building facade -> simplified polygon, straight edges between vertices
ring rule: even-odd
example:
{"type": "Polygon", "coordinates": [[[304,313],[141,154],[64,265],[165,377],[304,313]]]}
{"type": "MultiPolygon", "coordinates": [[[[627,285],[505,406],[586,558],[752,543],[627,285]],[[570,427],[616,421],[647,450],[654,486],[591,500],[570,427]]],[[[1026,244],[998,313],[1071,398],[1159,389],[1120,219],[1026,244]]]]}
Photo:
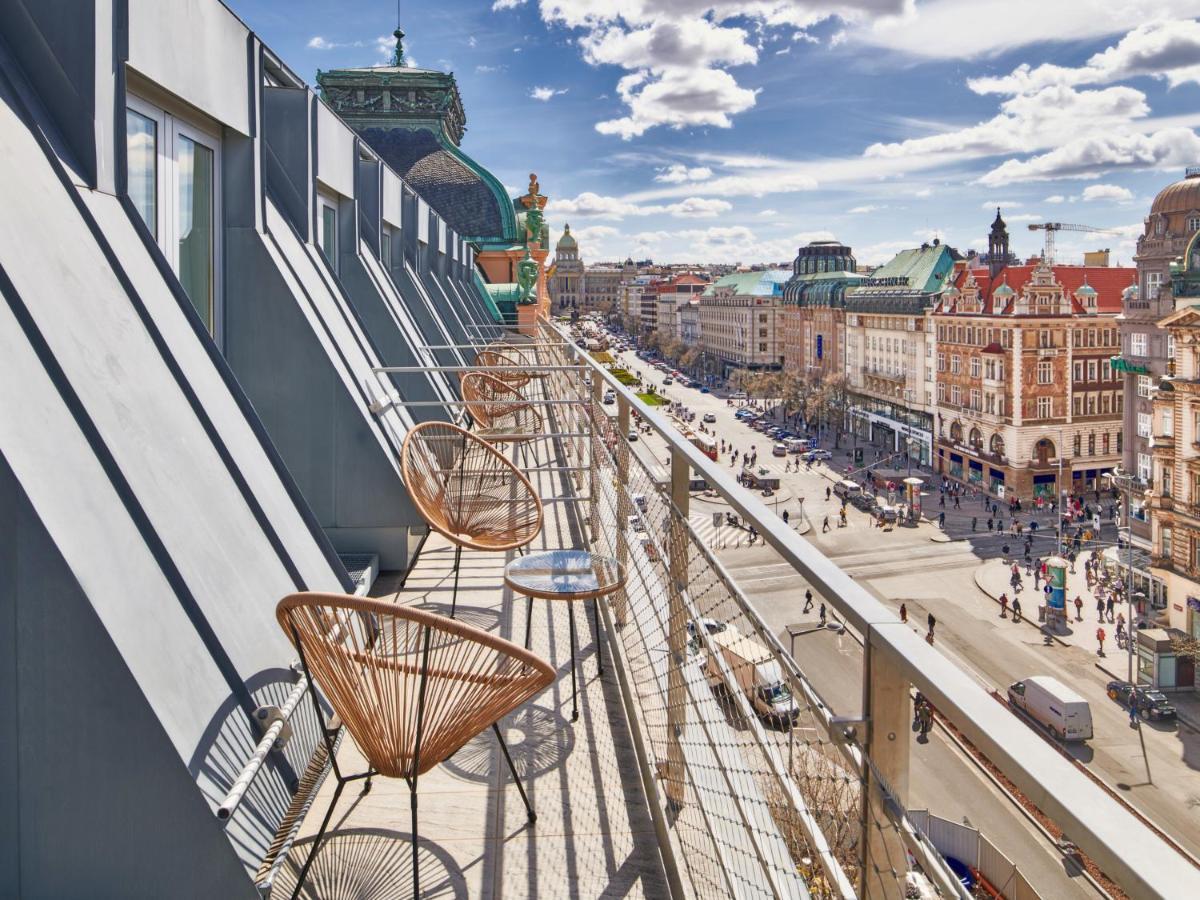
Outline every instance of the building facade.
{"type": "Polygon", "coordinates": [[[727,377],[733,369],[763,370],[780,368],[782,364],[781,342],[777,318],[781,306],[783,285],[793,274],[784,268],[763,271],[734,273],[722,277],[707,287],[699,296],[699,306],[703,350],[713,361],[721,377],[727,377]]]}
{"type": "Polygon", "coordinates": [[[1152,466],[1152,453],[1150,443],[1154,393],[1167,368],[1169,334],[1156,323],[1174,311],[1172,292],[1161,290],[1169,277],[1171,264],[1182,256],[1186,244],[1200,229],[1200,169],[1189,169],[1182,180],[1167,186],[1155,197],[1134,257],[1137,267],[1136,280],[1125,293],[1121,326],[1121,355],[1115,362],[1124,379],[1125,409],[1124,432],[1127,438],[1121,467],[1138,479],[1131,493],[1129,520],[1135,536],[1148,541],[1150,530],[1143,493],[1150,481],[1152,466]]]}
{"type": "Polygon", "coordinates": [[[585,274],[584,265],[580,257],[576,239],[571,235],[569,224],[565,224],[563,233],[556,244],[552,273],[548,280],[552,311],[560,314],[585,311],[583,305],[585,274]]]}
{"type": "Polygon", "coordinates": [[[857,263],[850,248],[835,241],[816,241],[798,249],[791,276],[783,287],[780,320],[781,351],[786,369],[813,377],[819,377],[844,371],[844,301],[847,288],[866,279],[857,272],[857,263]]]}
{"type": "Polygon", "coordinates": [[[901,253],[873,272],[871,276],[847,287],[843,304],[844,334],[844,369],[849,397],[848,424],[858,438],[883,442],[893,453],[910,452],[915,461],[930,464],[934,447],[934,340],[928,315],[954,271],[956,255],[952,249],[936,241],[901,253]]]}
{"type": "Polygon", "coordinates": [[[1032,266],[1005,266],[994,279],[988,270],[964,268],[942,294],[932,315],[936,345],[936,472],[979,487],[998,497],[1055,498],[1060,489],[1076,494],[1105,487],[1102,477],[1119,463],[1123,449],[1121,380],[1110,359],[1116,354],[1122,293],[1133,275],[1133,269],[1073,266],[1048,266],[1041,262],[1032,266]]]}

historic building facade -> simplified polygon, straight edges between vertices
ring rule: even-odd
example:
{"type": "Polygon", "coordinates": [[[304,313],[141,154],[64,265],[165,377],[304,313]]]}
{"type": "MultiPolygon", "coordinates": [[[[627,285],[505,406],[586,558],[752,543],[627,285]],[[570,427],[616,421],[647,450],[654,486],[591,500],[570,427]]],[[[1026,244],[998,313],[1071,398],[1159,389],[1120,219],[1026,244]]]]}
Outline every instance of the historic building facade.
{"type": "Polygon", "coordinates": [[[843,305],[847,287],[866,279],[857,272],[857,263],[850,248],[835,241],[816,241],[798,249],[791,275],[783,288],[779,315],[781,348],[786,370],[814,377],[843,372],[843,305]]]}
{"type": "Polygon", "coordinates": [[[584,273],[582,307],[585,312],[599,312],[609,316],[617,312],[623,275],[622,268],[612,265],[597,264],[585,267],[584,273]]]}
{"type": "Polygon", "coordinates": [[[783,285],[793,273],[785,268],[726,274],[707,287],[699,296],[700,325],[704,352],[713,359],[721,377],[727,377],[733,369],[763,370],[780,368],[782,362],[781,343],[777,317],[781,305],[783,285]]]}
{"type": "Polygon", "coordinates": [[[936,345],[936,471],[1003,497],[1056,497],[1059,488],[1076,493],[1105,487],[1101,477],[1120,461],[1123,448],[1122,420],[1123,390],[1110,358],[1116,354],[1122,293],[1133,275],[1133,269],[1049,265],[1006,266],[993,278],[988,269],[961,268],[942,294],[932,315],[936,345]]]}
{"type": "Polygon", "coordinates": [[[576,240],[571,234],[569,224],[565,224],[563,233],[555,245],[555,256],[549,281],[549,291],[552,309],[559,314],[585,311],[581,305],[584,294],[585,267],[580,257],[576,240]]]}
{"type": "Polygon", "coordinates": [[[1121,329],[1121,356],[1115,362],[1124,379],[1126,443],[1122,465],[1124,470],[1136,476],[1138,483],[1132,492],[1130,507],[1130,523],[1137,538],[1148,539],[1150,534],[1143,494],[1151,476],[1152,454],[1150,445],[1153,395],[1167,369],[1169,334],[1156,324],[1174,310],[1172,291],[1161,290],[1169,278],[1171,264],[1181,257],[1187,243],[1200,229],[1200,169],[1189,169],[1183,179],[1164,188],[1154,199],[1134,256],[1137,267],[1136,280],[1125,293],[1121,329]]]}
{"type": "Polygon", "coordinates": [[[849,426],[859,438],[884,442],[894,452],[909,451],[915,460],[929,465],[933,455],[934,353],[928,314],[954,270],[956,255],[950,247],[936,242],[901,252],[867,278],[847,288],[844,301],[844,355],[849,404],[849,426]]]}

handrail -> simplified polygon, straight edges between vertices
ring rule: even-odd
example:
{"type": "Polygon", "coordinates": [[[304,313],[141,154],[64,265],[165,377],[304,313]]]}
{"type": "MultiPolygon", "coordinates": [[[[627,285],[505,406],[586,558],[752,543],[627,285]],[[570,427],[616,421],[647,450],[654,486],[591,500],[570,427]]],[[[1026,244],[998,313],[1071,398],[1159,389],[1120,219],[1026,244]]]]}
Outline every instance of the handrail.
{"type": "Polygon", "coordinates": [[[900,668],[912,684],[1041,810],[1063,828],[1106,874],[1122,885],[1131,895],[1165,897],[1200,893],[1200,871],[1093,781],[1086,777],[989,696],[980,684],[925,641],[830,559],[780,521],[765,503],[743,488],[723,469],[682,438],[671,423],[575,346],[556,324],[545,323],[562,337],[564,348],[640,414],[640,418],[732,505],[784,559],[821,594],[847,623],[900,668]]]}
{"type": "Polygon", "coordinates": [[[309,684],[307,677],[302,673],[273,722],[267,730],[237,777],[226,796],[216,811],[217,819],[228,820],[238,808],[247,790],[258,774],[267,757],[272,750],[300,701],[308,690],[309,684]]]}

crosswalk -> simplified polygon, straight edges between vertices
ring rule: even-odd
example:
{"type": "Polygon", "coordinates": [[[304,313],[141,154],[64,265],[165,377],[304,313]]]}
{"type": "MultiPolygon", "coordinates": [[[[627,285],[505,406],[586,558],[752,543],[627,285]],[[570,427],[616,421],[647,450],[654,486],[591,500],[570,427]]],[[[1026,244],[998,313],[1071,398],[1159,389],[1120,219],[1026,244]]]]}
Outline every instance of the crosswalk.
{"type": "MultiPolygon", "coordinates": [[[[690,529],[704,545],[712,549],[721,549],[740,546],[748,546],[749,534],[745,529],[727,524],[725,520],[725,512],[718,512],[720,524],[718,525],[711,510],[691,511],[689,517],[690,529]]],[[[798,517],[793,516],[788,524],[795,530],[799,524],[798,517]]]]}

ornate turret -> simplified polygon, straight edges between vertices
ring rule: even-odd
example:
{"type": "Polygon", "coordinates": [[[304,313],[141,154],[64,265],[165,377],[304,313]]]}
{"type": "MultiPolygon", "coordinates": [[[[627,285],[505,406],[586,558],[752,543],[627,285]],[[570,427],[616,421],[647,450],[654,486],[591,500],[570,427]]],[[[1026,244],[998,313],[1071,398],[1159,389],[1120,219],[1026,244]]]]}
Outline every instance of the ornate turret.
{"type": "Polygon", "coordinates": [[[1000,208],[997,207],[996,217],[992,224],[989,236],[988,253],[990,274],[994,278],[1009,261],[1009,237],[1006,224],[1002,218],[1000,208]]]}

